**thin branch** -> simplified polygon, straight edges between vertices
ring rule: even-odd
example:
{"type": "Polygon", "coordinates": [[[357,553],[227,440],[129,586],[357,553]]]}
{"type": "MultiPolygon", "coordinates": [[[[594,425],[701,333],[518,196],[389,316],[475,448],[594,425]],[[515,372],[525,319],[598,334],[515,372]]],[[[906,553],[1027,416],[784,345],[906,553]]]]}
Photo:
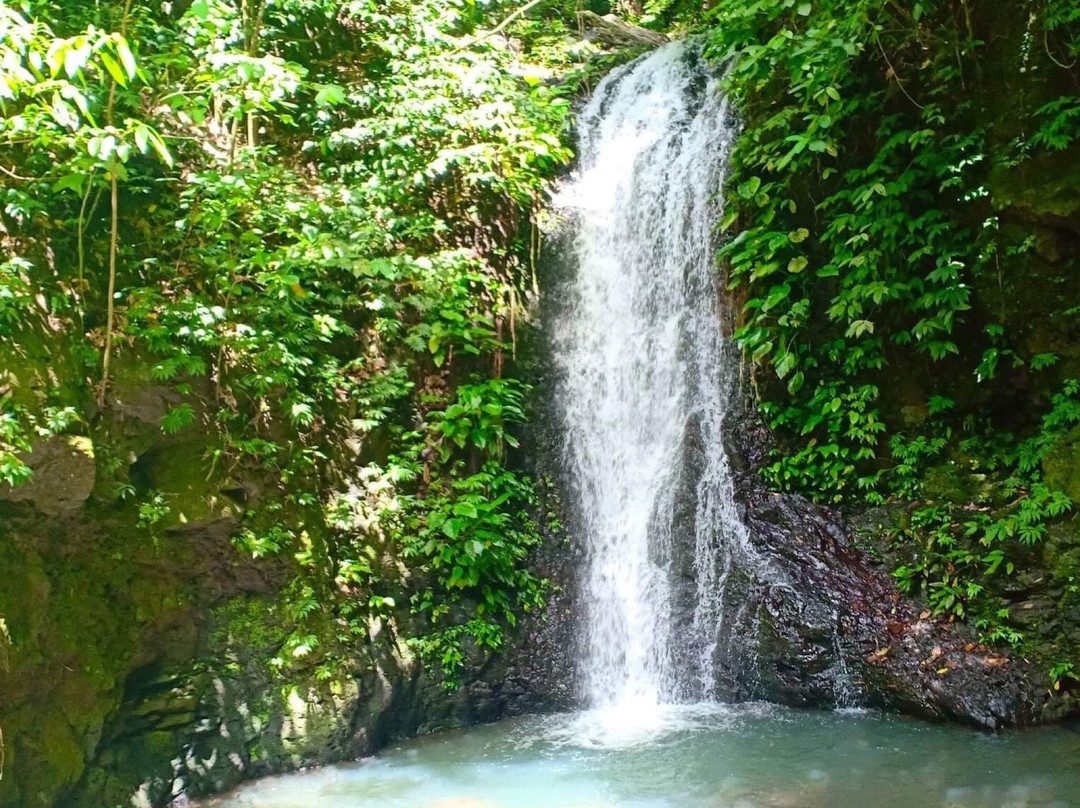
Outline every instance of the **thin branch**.
{"type": "Polygon", "coordinates": [[[1078,64],[1079,59],[1074,60],[1071,64],[1065,64],[1059,61],[1052,53],[1050,49],[1048,38],[1049,30],[1044,27],[1044,48],[1047,55],[1054,64],[1063,69],[1070,70],[1078,64]]]}
{"type": "Polygon", "coordinates": [[[516,313],[518,305],[516,289],[512,282],[509,286],[509,321],[511,336],[512,357],[515,361],[517,357],[516,349],[517,347],[516,330],[516,313]]]}
{"type": "MultiPolygon", "coordinates": [[[[265,0],[255,6],[255,0],[248,5],[249,27],[246,49],[248,56],[253,58],[257,56],[263,22],[267,4],[265,0]],[[252,7],[257,7],[257,11],[252,12],[252,7]]],[[[256,167],[257,159],[254,153],[256,146],[257,121],[258,117],[254,110],[249,110],[247,114],[247,133],[248,145],[252,152],[252,168],[256,167]]]]}
{"type": "Polygon", "coordinates": [[[235,158],[237,147],[237,143],[239,136],[240,117],[236,115],[231,123],[229,139],[229,153],[228,164],[230,169],[232,168],[235,158]]]}
{"type": "Polygon", "coordinates": [[[2,165],[0,165],[0,172],[2,172],[8,176],[14,179],[22,181],[31,181],[35,178],[31,177],[28,177],[17,174],[15,171],[7,169],[2,165]]]}
{"type": "Polygon", "coordinates": [[[537,265],[540,254],[541,244],[541,235],[539,219],[539,199],[535,199],[530,215],[530,249],[529,254],[530,262],[532,291],[534,298],[539,298],[539,293],[537,270],[537,265]]]}
{"type": "MultiPolygon", "coordinates": [[[[85,234],[88,222],[87,207],[93,187],[93,182],[96,172],[96,168],[91,170],[87,182],[87,187],[82,200],[79,213],[77,228],[78,283],[76,293],[80,322],[85,331],[85,321],[83,301],[85,258],[85,234]]],[[[100,194],[100,190],[91,208],[91,214],[96,207],[100,194]]]]}
{"type": "Polygon", "coordinates": [[[174,269],[174,274],[179,275],[180,273],[185,251],[191,234],[195,228],[192,223],[201,203],[201,192],[196,194],[187,217],[187,226],[185,227],[184,234],[177,252],[177,257],[174,269]]]}
{"type": "Polygon", "coordinates": [[[487,39],[498,34],[523,15],[533,8],[546,1],[544,0],[532,0],[511,14],[494,28],[475,38],[467,44],[461,46],[452,52],[457,53],[468,48],[470,48],[487,39]]]}
{"type": "MultiPolygon", "coordinates": [[[[110,187],[111,209],[109,269],[106,330],[102,369],[102,378],[98,394],[98,405],[104,405],[108,386],[114,323],[114,305],[117,265],[119,217],[118,212],[118,184],[117,167],[115,164],[110,173],[110,187]]],[[[113,115],[117,86],[115,78],[111,83],[106,109],[106,121],[109,126],[113,126],[113,115]]],[[[126,39],[129,17],[133,0],[126,0],[121,17],[120,34],[126,39]]]]}
{"type": "Polygon", "coordinates": [[[118,186],[117,175],[115,169],[111,173],[111,219],[109,273],[107,309],[106,335],[103,359],[102,379],[98,397],[98,405],[104,405],[108,382],[114,323],[114,304],[118,242],[118,186]]]}
{"type": "Polygon", "coordinates": [[[897,84],[906,97],[920,110],[925,110],[924,106],[920,104],[909,94],[900,78],[898,73],[890,61],[880,41],[879,37],[875,34],[875,41],[893,76],[897,84]]]}

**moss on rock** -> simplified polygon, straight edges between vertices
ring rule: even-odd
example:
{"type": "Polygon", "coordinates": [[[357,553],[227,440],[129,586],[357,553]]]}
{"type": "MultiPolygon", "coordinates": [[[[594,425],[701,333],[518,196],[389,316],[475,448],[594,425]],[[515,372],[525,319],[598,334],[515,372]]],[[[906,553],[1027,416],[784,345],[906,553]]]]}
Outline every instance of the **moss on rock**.
{"type": "Polygon", "coordinates": [[[1057,441],[1043,457],[1043,467],[1044,477],[1047,483],[1062,490],[1076,503],[1080,503],[1080,426],[1076,426],[1057,441]]]}

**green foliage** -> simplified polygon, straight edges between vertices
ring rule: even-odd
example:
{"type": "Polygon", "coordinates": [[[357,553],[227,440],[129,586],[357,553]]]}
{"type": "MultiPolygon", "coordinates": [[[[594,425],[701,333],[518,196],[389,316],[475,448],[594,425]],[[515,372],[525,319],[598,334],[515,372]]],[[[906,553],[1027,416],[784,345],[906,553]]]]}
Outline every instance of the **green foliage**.
{"type": "Polygon", "coordinates": [[[1051,666],[1050,675],[1053,686],[1055,690],[1060,690],[1062,683],[1067,680],[1080,681],[1080,677],[1077,676],[1077,670],[1075,665],[1070,662],[1058,662],[1051,666]]]}
{"type": "Polygon", "coordinates": [[[32,471],[23,459],[24,454],[31,450],[34,438],[40,440],[65,433],[82,419],[73,407],[45,406],[40,412],[34,413],[14,402],[9,395],[0,390],[0,483],[16,486],[26,482],[32,477],[32,471]]]}
{"type": "MultiPolygon", "coordinates": [[[[951,99],[962,98],[964,58],[974,62],[984,44],[957,17],[936,4],[922,3],[911,14],[869,3],[838,9],[830,3],[800,4],[791,0],[781,3],[719,3],[710,13],[713,57],[732,63],[727,86],[742,102],[749,122],[734,155],[736,175],[724,225],[741,227],[721,252],[731,267],[732,283],[752,290],[737,338],[758,365],[771,367],[786,384],[785,405],[769,404],[765,410],[773,427],[803,437],[801,451],[779,458],[768,474],[778,486],[836,500],[879,485],[875,463],[886,428],[877,407],[879,389],[863,380],[882,378],[891,352],[925,354],[931,363],[947,363],[960,352],[953,333],[972,309],[971,281],[1003,247],[995,215],[987,202],[988,124],[975,101],[951,105],[951,99]],[[921,43],[945,35],[960,42],[961,64],[916,64],[907,58],[921,43]],[[921,99],[912,98],[904,80],[919,84],[921,99]]],[[[1028,112],[1035,122],[1048,119],[1029,141],[1030,148],[1065,148],[1073,98],[1060,98],[1028,112]]],[[[1000,353],[991,347],[975,373],[992,379],[1000,353]]],[[[1043,356],[1032,367],[1046,367],[1043,356]]]]}
{"type": "Polygon", "coordinates": [[[147,499],[138,506],[138,525],[152,532],[168,518],[171,512],[171,508],[165,495],[156,491],[151,491],[147,499]]]}
{"type": "Polygon", "coordinates": [[[29,450],[31,445],[27,432],[19,416],[20,412],[4,399],[5,410],[0,413],[0,481],[12,486],[24,483],[32,477],[32,471],[19,455],[29,450]]]}
{"type": "Polygon", "coordinates": [[[1071,500],[1042,480],[1041,459],[1075,417],[1076,384],[1063,372],[1058,352],[1034,349],[1004,327],[1005,276],[1022,273],[1034,238],[1003,223],[994,183],[1075,145],[1077,105],[1065,72],[1073,69],[1080,23],[1073,3],[1033,0],[997,10],[933,1],[901,4],[722,0],[705,13],[711,56],[728,65],[725,83],[745,122],[734,151],[723,229],[730,234],[721,251],[731,283],[746,299],[736,339],[758,369],[762,412],[782,443],[764,473],[773,486],[837,505],[880,504],[897,497],[920,503],[897,538],[903,562],[895,573],[902,590],[926,594],[936,614],[975,618],[991,638],[1021,642],[996,591],[998,581],[1019,571],[1028,548],[1041,542],[1048,526],[1071,510],[1071,500]],[[1040,424],[1000,416],[991,402],[1007,393],[1022,370],[1049,396],[1053,384],[1062,385],[1040,424]],[[1001,70],[1012,70],[1025,88],[1005,110],[988,88],[1003,86],[1001,70]],[[917,390],[923,399],[899,412],[904,388],[917,390]],[[934,491],[934,477],[962,480],[964,487],[934,491]],[[1001,295],[996,307],[975,292],[990,287],[1001,295]],[[918,369],[916,379],[897,379],[897,369],[918,369]],[[976,389],[958,404],[957,387],[976,389]]]}
{"type": "Polygon", "coordinates": [[[463,660],[461,641],[468,637],[478,649],[499,650],[503,641],[502,625],[516,626],[517,616],[543,607],[547,583],[530,573],[524,563],[530,550],[540,541],[530,512],[537,504],[530,482],[490,461],[475,474],[454,478],[427,491],[424,497],[408,503],[400,517],[403,526],[404,554],[428,578],[428,587],[411,598],[415,609],[428,617],[436,629],[415,641],[421,652],[437,654],[449,684],[454,684],[458,664],[463,660]],[[477,615],[462,625],[453,616],[463,602],[468,605],[467,613],[477,615]]]}
{"type": "MultiPolygon", "coordinates": [[[[960,272],[972,264],[979,233],[947,223],[944,213],[924,203],[943,194],[949,200],[980,193],[972,170],[981,162],[979,132],[940,137],[935,130],[947,124],[942,103],[929,97],[921,106],[904,97],[900,83],[880,80],[861,63],[877,55],[890,13],[869,2],[840,13],[829,4],[721,4],[717,10],[715,57],[734,61],[729,83],[746,101],[754,122],[739,141],[734,162],[742,179],[729,199],[729,223],[738,216],[742,229],[724,248],[733,284],[747,283],[756,293],[746,304],[747,318],[736,337],[759,365],[770,365],[786,384],[791,404],[767,410],[772,427],[808,437],[799,454],[778,459],[769,476],[779,486],[837,500],[878,486],[873,464],[885,428],[877,408],[878,386],[862,382],[884,368],[890,345],[923,352],[936,362],[959,352],[952,336],[957,321],[970,307],[970,291],[960,272]],[[779,108],[756,120],[754,103],[760,97],[780,100],[779,108]],[[866,148],[854,143],[867,119],[875,122],[866,148]],[[802,197],[801,189],[813,187],[814,204],[802,197]]],[[[917,41],[920,31],[905,19],[906,35],[917,41]]]]}
{"type": "Polygon", "coordinates": [[[443,411],[432,413],[431,417],[441,458],[445,463],[453,454],[454,448],[463,449],[470,445],[480,450],[489,451],[497,458],[502,458],[505,444],[517,448],[518,442],[508,430],[508,424],[524,422],[523,400],[525,391],[521,385],[513,380],[491,379],[480,383],[460,386],[457,390],[457,400],[443,411]]]}
{"type": "MultiPolygon", "coordinates": [[[[547,179],[570,159],[563,135],[573,87],[550,87],[551,65],[576,65],[590,50],[562,42],[574,4],[557,3],[522,18],[512,29],[542,64],[529,65],[481,32],[516,8],[512,3],[464,4],[456,0],[327,2],[206,0],[164,5],[137,1],[127,4],[21,2],[0,7],[0,167],[7,179],[1,192],[0,340],[46,328],[77,347],[71,352],[86,377],[82,405],[93,395],[103,405],[85,428],[106,431],[110,406],[109,352],[128,383],[167,385],[175,394],[159,425],[167,440],[208,440],[207,467],[194,473],[212,485],[259,477],[266,487],[259,502],[244,506],[237,546],[257,556],[278,554],[297,559],[283,664],[315,657],[323,665],[367,634],[371,617],[393,619],[427,659],[454,680],[463,642],[494,650],[521,613],[542,607],[544,584],[528,571],[527,556],[538,540],[531,480],[508,463],[528,386],[511,378],[514,344],[531,287],[531,222],[547,179]]],[[[43,407],[8,395],[19,385],[0,375],[0,481],[22,483],[30,472],[19,458],[37,437],[69,430],[43,407]]],[[[135,498],[138,523],[156,535],[182,518],[177,492],[127,476],[129,461],[108,462],[101,470],[118,502],[135,498]]]]}
{"type": "Polygon", "coordinates": [[[994,596],[995,584],[1021,570],[1024,549],[1043,542],[1049,524],[1071,511],[1073,503],[1069,496],[1043,482],[1042,465],[1045,455],[1080,419],[1080,384],[1070,380],[1055,397],[1040,429],[1022,441],[968,417],[956,428],[944,418],[924,431],[938,437],[893,435],[890,454],[899,462],[890,470],[892,490],[903,497],[924,503],[912,512],[910,526],[894,535],[900,554],[909,560],[894,571],[901,591],[926,594],[934,613],[973,617],[989,639],[1018,645],[1025,639],[1022,633],[1008,626],[1009,610],[994,596]],[[933,492],[928,469],[954,449],[969,468],[957,471],[978,484],[977,491],[933,492]]]}

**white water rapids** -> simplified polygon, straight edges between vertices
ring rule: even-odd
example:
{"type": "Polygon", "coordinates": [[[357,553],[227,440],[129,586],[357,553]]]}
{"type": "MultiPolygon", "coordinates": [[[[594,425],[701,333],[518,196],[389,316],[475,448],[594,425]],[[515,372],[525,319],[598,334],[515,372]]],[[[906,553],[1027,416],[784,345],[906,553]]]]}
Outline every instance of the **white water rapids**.
{"type": "Polygon", "coordinates": [[[665,703],[706,700],[712,696],[726,576],[734,556],[746,549],[746,533],[733,508],[731,478],[721,436],[727,394],[714,233],[721,212],[719,194],[734,130],[716,80],[703,68],[698,46],[692,42],[672,43],[612,73],[600,84],[580,119],[579,169],[558,195],[555,203],[574,223],[566,252],[574,274],[561,294],[565,304],[553,327],[558,399],[565,432],[564,458],[585,543],[588,566],[581,590],[586,610],[581,682],[589,705],[631,718],[665,703]],[[693,556],[692,570],[680,559],[693,556]]]}

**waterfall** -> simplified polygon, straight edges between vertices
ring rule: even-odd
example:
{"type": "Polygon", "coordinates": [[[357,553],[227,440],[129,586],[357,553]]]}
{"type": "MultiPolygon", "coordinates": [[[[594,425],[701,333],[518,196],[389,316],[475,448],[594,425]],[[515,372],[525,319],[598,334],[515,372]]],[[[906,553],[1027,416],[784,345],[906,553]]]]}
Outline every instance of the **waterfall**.
{"type": "Polygon", "coordinates": [[[565,437],[562,453],[588,561],[581,587],[585,606],[581,680],[585,698],[595,707],[641,705],[708,699],[713,693],[726,580],[734,557],[747,548],[746,531],[734,511],[731,478],[721,436],[727,393],[714,231],[721,212],[720,188],[734,131],[717,79],[706,71],[698,43],[675,42],[613,72],[599,85],[580,119],[579,168],[557,195],[556,205],[572,223],[564,253],[573,275],[559,291],[561,310],[552,327],[557,396],[565,437]]]}

